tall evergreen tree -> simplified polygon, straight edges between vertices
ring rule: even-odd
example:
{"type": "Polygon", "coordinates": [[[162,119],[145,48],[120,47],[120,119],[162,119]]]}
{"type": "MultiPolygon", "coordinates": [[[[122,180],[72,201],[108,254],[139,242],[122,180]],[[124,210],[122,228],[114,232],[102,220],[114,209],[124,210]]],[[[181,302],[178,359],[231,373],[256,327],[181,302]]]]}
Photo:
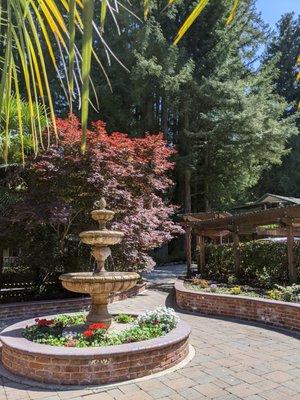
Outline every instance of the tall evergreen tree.
{"type": "MultiPolygon", "coordinates": [[[[266,40],[266,30],[255,11],[252,1],[246,1],[241,5],[234,24],[229,29],[217,22],[215,28],[216,44],[212,47],[195,67],[200,73],[196,80],[196,88],[192,95],[189,127],[186,133],[192,142],[192,151],[194,163],[194,172],[192,176],[192,189],[193,209],[200,210],[214,208],[225,208],[235,202],[243,200],[247,190],[255,185],[264,170],[273,164],[279,163],[284,153],[287,139],[297,132],[292,117],[281,118],[288,105],[284,99],[274,92],[273,78],[276,73],[276,66],[273,58],[257,71],[252,70],[251,65],[256,56],[258,47],[266,40]]],[[[219,21],[226,17],[221,15],[219,21]]]]}
{"type": "MultiPolygon", "coordinates": [[[[254,8],[254,0],[243,1],[232,25],[226,26],[230,0],[212,0],[177,48],[171,44],[179,25],[194,5],[181,0],[175,1],[165,14],[161,12],[166,2],[160,0],[151,1],[151,17],[144,23],[125,11],[119,20],[122,35],[117,36],[111,19],[106,20],[105,37],[129,71],[122,68],[111,55],[111,64],[106,66],[112,86],[112,94],[97,66],[92,72],[92,77],[100,97],[100,114],[94,112],[90,117],[107,121],[108,130],[122,130],[136,136],[141,135],[146,131],[163,131],[170,143],[176,145],[179,151],[177,162],[178,201],[184,206],[185,211],[224,207],[242,198],[249,188],[254,186],[264,170],[274,163],[278,163],[283,154],[287,138],[296,132],[291,119],[281,120],[281,115],[287,106],[280,96],[273,93],[273,77],[276,73],[273,59],[257,72],[252,69],[252,63],[256,58],[257,50],[266,39],[266,30],[254,8]]],[[[132,6],[134,11],[138,12],[140,1],[134,0],[132,6]]]]}
{"type": "Polygon", "coordinates": [[[300,84],[296,82],[296,60],[299,53],[300,45],[300,16],[296,17],[293,13],[289,13],[282,16],[277,25],[277,32],[267,50],[266,55],[266,61],[277,57],[276,66],[279,72],[274,81],[276,92],[285,98],[288,103],[288,107],[285,111],[285,116],[295,114],[298,131],[297,135],[293,136],[287,144],[286,148],[289,152],[283,159],[281,165],[273,167],[264,173],[262,178],[255,189],[255,195],[261,195],[267,192],[290,196],[300,197],[300,116],[297,107],[300,97],[300,84]]]}

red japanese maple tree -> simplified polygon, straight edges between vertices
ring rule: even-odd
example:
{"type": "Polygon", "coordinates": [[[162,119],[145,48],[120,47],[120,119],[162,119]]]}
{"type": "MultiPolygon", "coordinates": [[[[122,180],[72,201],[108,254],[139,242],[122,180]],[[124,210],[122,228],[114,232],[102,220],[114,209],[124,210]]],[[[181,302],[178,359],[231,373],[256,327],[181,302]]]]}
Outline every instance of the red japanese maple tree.
{"type": "Polygon", "coordinates": [[[173,184],[168,174],[174,166],[169,157],[175,152],[165,141],[162,134],[146,135],[142,138],[131,138],[127,135],[119,132],[107,133],[104,122],[98,120],[87,134],[87,151],[85,155],[80,153],[81,130],[79,122],[75,116],[71,115],[66,119],[57,121],[59,136],[59,144],[51,146],[47,151],[29,160],[24,173],[27,189],[24,196],[24,200],[15,211],[26,224],[26,229],[30,229],[37,225],[49,225],[57,232],[63,248],[65,241],[70,233],[77,233],[91,223],[89,215],[93,202],[103,196],[106,200],[109,208],[116,212],[115,218],[111,225],[114,229],[122,230],[125,234],[124,241],[113,249],[115,269],[134,269],[139,270],[152,268],[155,264],[147,252],[160,246],[183,231],[171,218],[177,207],[168,203],[166,194],[173,184]]]}

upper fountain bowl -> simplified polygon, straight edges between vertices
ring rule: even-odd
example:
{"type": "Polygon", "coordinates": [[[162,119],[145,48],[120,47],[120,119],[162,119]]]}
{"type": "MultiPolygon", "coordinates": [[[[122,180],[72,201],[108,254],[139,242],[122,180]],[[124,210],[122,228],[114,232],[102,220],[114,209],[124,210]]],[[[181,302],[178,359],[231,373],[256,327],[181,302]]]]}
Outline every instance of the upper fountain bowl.
{"type": "Polygon", "coordinates": [[[104,209],[99,209],[101,210],[93,210],[91,213],[91,218],[98,222],[102,225],[103,223],[103,225],[112,220],[115,214],[113,211],[108,210],[104,209]]]}
{"type": "Polygon", "coordinates": [[[124,233],[120,231],[100,230],[102,231],[96,230],[98,231],[85,231],[79,234],[79,236],[82,242],[89,245],[96,246],[109,246],[114,245],[120,243],[123,237],[124,237],[124,233]]]}

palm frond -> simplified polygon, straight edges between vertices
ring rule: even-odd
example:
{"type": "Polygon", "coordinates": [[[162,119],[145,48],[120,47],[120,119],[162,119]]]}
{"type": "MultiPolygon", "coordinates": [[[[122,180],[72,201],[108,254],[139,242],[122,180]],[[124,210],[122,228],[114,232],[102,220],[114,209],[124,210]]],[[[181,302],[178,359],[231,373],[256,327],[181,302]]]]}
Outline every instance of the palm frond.
{"type": "Polygon", "coordinates": [[[187,31],[196,20],[209,2],[209,0],[200,0],[198,4],[195,7],[190,14],[183,23],[178,32],[174,40],[174,44],[176,45],[180,41],[187,31]]]}

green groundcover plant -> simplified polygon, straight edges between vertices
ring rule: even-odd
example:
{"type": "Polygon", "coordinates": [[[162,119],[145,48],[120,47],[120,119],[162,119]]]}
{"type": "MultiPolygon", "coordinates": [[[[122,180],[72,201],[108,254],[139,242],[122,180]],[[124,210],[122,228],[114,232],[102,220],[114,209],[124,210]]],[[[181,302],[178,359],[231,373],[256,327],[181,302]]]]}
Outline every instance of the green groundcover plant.
{"type": "MultiPolygon", "coordinates": [[[[191,280],[191,282],[186,283],[187,287],[192,289],[204,292],[208,292],[220,294],[241,295],[241,296],[267,298],[273,300],[277,300],[291,302],[300,302],[300,285],[292,284],[294,285],[288,286],[274,285],[271,289],[259,288],[252,287],[247,285],[238,285],[231,283],[223,283],[219,284],[200,278],[196,277],[191,280]]],[[[230,281],[234,281],[232,275],[230,281]]]]}
{"type": "Polygon", "coordinates": [[[34,325],[27,326],[24,330],[23,335],[27,339],[37,343],[55,346],[74,347],[97,347],[117,345],[151,339],[162,336],[166,334],[176,327],[179,320],[173,309],[163,307],[159,307],[152,311],[148,311],[140,315],[135,320],[132,316],[125,314],[121,314],[115,317],[115,320],[122,323],[132,323],[129,327],[121,331],[108,330],[108,326],[104,323],[97,323],[91,324],[81,331],[72,330],[77,326],[85,323],[85,318],[84,314],[72,315],[63,315],[50,319],[43,318],[41,319],[37,318],[34,325]]]}

